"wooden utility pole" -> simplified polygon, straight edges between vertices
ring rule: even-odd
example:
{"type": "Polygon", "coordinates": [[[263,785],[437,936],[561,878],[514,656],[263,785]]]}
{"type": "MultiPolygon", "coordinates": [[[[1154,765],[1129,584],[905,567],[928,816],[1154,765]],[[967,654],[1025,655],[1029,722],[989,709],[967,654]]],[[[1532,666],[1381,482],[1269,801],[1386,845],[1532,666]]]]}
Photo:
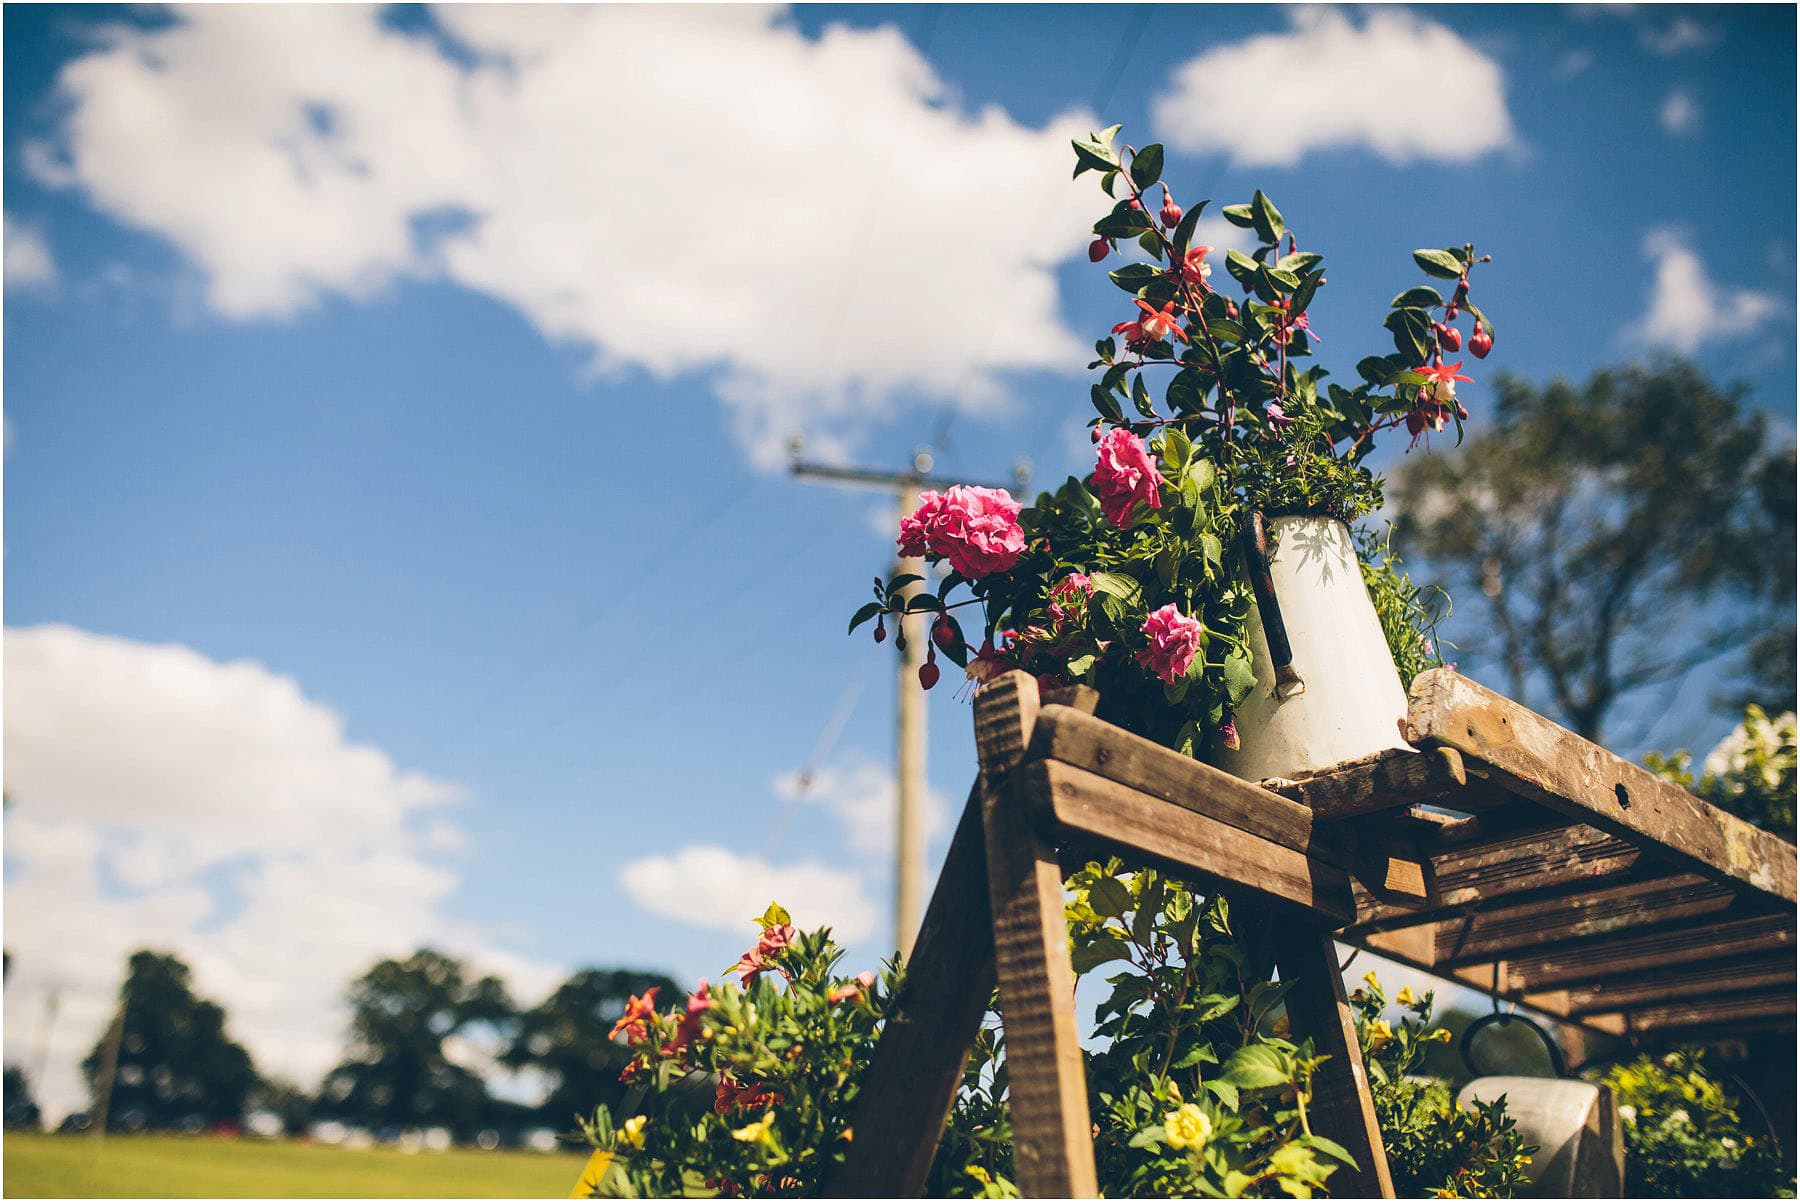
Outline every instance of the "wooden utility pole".
{"type": "MultiPolygon", "coordinates": [[[[923,874],[923,830],[921,818],[926,784],[926,706],[918,674],[924,660],[929,629],[925,611],[902,617],[897,682],[896,781],[897,785],[894,908],[895,945],[904,959],[910,957],[922,912],[923,874]]],[[[917,507],[922,490],[954,483],[930,479],[933,457],[926,450],[915,454],[911,471],[896,472],[808,463],[798,458],[798,447],[791,471],[796,478],[892,492],[896,503],[895,527],[917,507]]],[[[896,557],[894,573],[926,575],[926,566],[922,558],[896,557]]],[[[924,588],[923,581],[904,586],[899,596],[909,599],[924,588]]],[[[1021,488],[1030,470],[1023,464],[1015,471],[1021,488]]]]}
{"type": "Polygon", "coordinates": [[[116,1013],[105,1038],[94,1086],[95,1096],[95,1110],[92,1135],[96,1139],[104,1139],[109,1119],[109,1112],[125,1025],[127,1002],[122,993],[116,1013]]]}

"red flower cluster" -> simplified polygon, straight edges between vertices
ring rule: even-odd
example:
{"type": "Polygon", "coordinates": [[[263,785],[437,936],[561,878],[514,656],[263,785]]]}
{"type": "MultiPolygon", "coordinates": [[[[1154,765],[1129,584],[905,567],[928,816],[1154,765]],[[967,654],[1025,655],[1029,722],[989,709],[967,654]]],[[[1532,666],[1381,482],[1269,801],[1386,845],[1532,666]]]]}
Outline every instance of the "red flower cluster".
{"type": "Polygon", "coordinates": [[[609,1038],[617,1039],[622,1033],[632,1043],[640,1042],[645,1038],[649,1022],[656,1017],[655,999],[660,987],[651,987],[643,996],[631,996],[624,1013],[611,1030],[609,1038]]]}
{"type": "Polygon", "coordinates": [[[756,946],[743,954],[735,967],[745,988],[752,985],[761,973],[772,970],[783,973],[779,964],[775,962],[774,957],[789,946],[796,937],[795,928],[790,924],[785,923],[765,929],[756,946]]]}
{"type": "Polygon", "coordinates": [[[1025,538],[1017,518],[1024,507],[1005,490],[957,485],[943,493],[929,491],[922,494],[920,507],[901,521],[898,543],[901,556],[912,557],[934,554],[947,559],[955,571],[969,580],[1012,569],[1025,550],[1025,538]]]}

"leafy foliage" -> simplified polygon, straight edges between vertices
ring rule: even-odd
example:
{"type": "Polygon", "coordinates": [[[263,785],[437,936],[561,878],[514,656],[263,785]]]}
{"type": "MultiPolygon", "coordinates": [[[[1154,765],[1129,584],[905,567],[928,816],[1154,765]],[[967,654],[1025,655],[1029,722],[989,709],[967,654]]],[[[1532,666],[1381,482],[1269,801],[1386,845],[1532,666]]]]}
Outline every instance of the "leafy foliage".
{"type": "Polygon", "coordinates": [[[599,1103],[613,1106],[623,1098],[625,1087],[618,1078],[630,1055],[627,1047],[611,1042],[607,1035],[625,1010],[630,997],[660,988],[669,997],[680,991],[675,982],[660,974],[612,969],[584,969],[573,974],[538,1005],[520,1013],[511,1042],[499,1060],[510,1068],[532,1067],[546,1074],[553,1083],[547,1098],[535,1109],[541,1120],[557,1128],[566,1127],[599,1103]]]}
{"type": "Polygon", "coordinates": [[[1746,708],[1744,721],[1709,754],[1697,779],[1691,771],[1691,754],[1683,750],[1668,756],[1652,753],[1646,757],[1647,767],[1707,801],[1791,840],[1795,840],[1796,768],[1796,714],[1791,711],[1772,719],[1753,703],[1746,708]]]}
{"type": "Polygon", "coordinates": [[[1447,1081],[1418,1075],[1430,1045],[1449,1041],[1450,1030],[1430,1027],[1435,994],[1414,997],[1407,987],[1393,1001],[1402,1009],[1397,1024],[1384,1017],[1389,1001],[1372,971],[1352,997],[1359,1037],[1370,1079],[1372,1096],[1397,1194],[1403,1197],[1510,1197],[1529,1183],[1524,1173],[1536,1148],[1525,1144],[1505,1110],[1504,1100],[1457,1108],[1447,1081]]]}
{"type": "MultiPolygon", "coordinates": [[[[1071,951],[1078,978],[1103,974],[1107,990],[1096,1011],[1095,1046],[1084,1051],[1099,1183],[1105,1196],[1313,1196],[1325,1193],[1348,1152],[1310,1127],[1313,1074],[1325,1058],[1288,1035],[1281,985],[1252,954],[1260,938],[1233,930],[1229,907],[1153,870],[1128,870],[1116,860],[1088,863],[1065,882],[1071,951]]],[[[617,1108],[600,1106],[583,1133],[612,1159],[596,1180],[600,1196],[817,1195],[826,1171],[856,1138],[883,1138],[847,1126],[884,1017],[901,982],[896,966],[848,980],[835,971],[841,953],[825,931],[797,934],[778,905],[762,916],[763,938],[737,965],[750,984],[704,984],[687,1002],[658,1013],[653,999],[637,998],[616,1029],[632,1048],[626,1076],[639,1091],[617,1108]]],[[[1428,1040],[1429,999],[1384,1042],[1365,1036],[1390,1149],[1403,1141],[1405,1179],[1496,1197],[1518,1183],[1519,1140],[1501,1106],[1457,1112],[1443,1089],[1416,1088],[1407,1077],[1428,1040]]],[[[931,1197],[1015,1197],[1004,1034],[992,1020],[980,1030],[926,1185],[931,1197]]]]}
{"type": "MultiPolygon", "coordinates": [[[[1404,426],[1416,441],[1454,425],[1459,438],[1467,412],[1454,394],[1462,363],[1443,364],[1445,350],[1461,346],[1460,319],[1470,323],[1471,350],[1485,357],[1493,325],[1469,300],[1470,271],[1484,262],[1471,245],[1415,251],[1413,261],[1429,278],[1455,281],[1449,299],[1427,284],[1402,290],[1382,321],[1394,351],[1362,358],[1353,385],[1326,384],[1327,370],[1305,364],[1314,350],[1313,307],[1326,279],[1323,255],[1301,249],[1289,222],[1264,192],[1219,211],[1260,240],[1252,254],[1229,251],[1222,264],[1242,296],[1215,289],[1213,248],[1192,243],[1206,200],[1181,210],[1163,179],[1163,147],[1119,145],[1117,126],[1075,142],[1076,176],[1096,172],[1111,206],[1093,225],[1096,263],[1135,245],[1145,257],[1111,269],[1109,280],[1131,298],[1130,315],[1094,344],[1091,427],[1101,448],[1095,474],[1041,494],[1011,522],[989,498],[973,498],[938,546],[902,527],[902,545],[955,566],[938,589],[905,599],[905,577],[875,582],[874,595],[851,619],[850,630],[873,619],[882,638],[888,617],[921,610],[941,615],[944,651],[979,683],[1018,666],[1049,683],[1082,682],[1099,688],[1105,719],[1194,756],[1216,739],[1233,745],[1232,713],[1256,681],[1246,623],[1252,607],[1242,535],[1253,514],[1323,516],[1352,523],[1381,507],[1383,482],[1364,465],[1377,433],[1404,426]],[[980,605],[983,639],[971,663],[957,609],[980,605]],[[1193,653],[1165,654],[1171,624],[1193,653]],[[1092,589],[1079,603],[1060,593],[1073,582],[1092,589]],[[1162,207],[1153,218],[1151,188],[1162,188],[1162,207]]],[[[1411,673],[1432,657],[1422,649],[1435,612],[1383,554],[1372,567],[1385,590],[1383,618],[1411,673]]],[[[909,522],[927,524],[930,499],[909,522]]],[[[934,648],[923,681],[937,680],[934,648]]]]}
{"type": "Polygon", "coordinates": [[[1748,1134],[1739,1118],[1739,1103],[1708,1069],[1701,1052],[1679,1048],[1655,1059],[1645,1056],[1610,1069],[1602,1079],[1616,1093],[1626,1146],[1626,1195],[1632,1197],[1793,1197],[1794,1178],[1783,1172],[1778,1151],[1767,1138],[1748,1134]]]}
{"type": "MultiPolygon", "coordinates": [[[[194,994],[189,967],[175,956],[142,950],[132,954],[120,998],[124,1021],[109,1108],[108,1127],[158,1130],[191,1129],[240,1120],[257,1076],[249,1053],[226,1034],[223,1008],[194,994]]],[[[80,1064],[91,1089],[98,1086],[106,1035],[80,1064]]]]}

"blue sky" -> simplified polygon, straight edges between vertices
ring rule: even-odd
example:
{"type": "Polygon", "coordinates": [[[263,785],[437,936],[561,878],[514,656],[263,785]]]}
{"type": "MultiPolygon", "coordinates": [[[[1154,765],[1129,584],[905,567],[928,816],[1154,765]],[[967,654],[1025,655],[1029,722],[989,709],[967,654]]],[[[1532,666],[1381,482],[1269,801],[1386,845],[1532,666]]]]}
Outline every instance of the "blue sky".
{"type": "MultiPolygon", "coordinates": [[[[507,972],[528,1001],[576,964],[620,963],[717,976],[774,890],[805,919],[838,922],[862,964],[881,955],[888,929],[884,778],[892,717],[891,649],[843,638],[843,620],[892,551],[884,500],[787,479],[783,448],[795,432],[820,456],[892,466],[934,443],[941,472],[1004,479],[1023,456],[1047,485],[1085,467],[1083,347],[1121,317],[1120,297],[1081,254],[1099,194],[1069,181],[1068,134],[1120,121],[1129,140],[1165,140],[1178,201],[1238,202],[1262,186],[1332,273],[1313,314],[1325,364],[1341,374],[1382,342],[1379,313],[1415,276],[1408,250],[1473,240],[1496,258],[1475,285],[1500,334],[1465,395],[1478,425],[1493,372],[1573,376],[1661,348],[1692,354],[1721,379],[1741,378],[1789,437],[1794,419],[1794,13],[1788,6],[1588,8],[1469,6],[1361,10],[1140,6],[603,10],[8,7],[5,13],[6,725],[9,1058],[35,1059],[43,997],[59,989],[52,1100],[73,1101],[72,1058],[96,1037],[125,951],[145,942],[182,950],[264,1063],[305,1079],[331,1060],[341,983],[376,956],[435,941],[507,972]],[[849,701],[855,702],[806,799],[785,785],[849,701]]],[[[944,823],[973,771],[968,707],[944,687],[931,694],[930,778],[944,823]]],[[[1702,750],[1726,725],[1707,713],[1691,727],[1702,750]]]]}

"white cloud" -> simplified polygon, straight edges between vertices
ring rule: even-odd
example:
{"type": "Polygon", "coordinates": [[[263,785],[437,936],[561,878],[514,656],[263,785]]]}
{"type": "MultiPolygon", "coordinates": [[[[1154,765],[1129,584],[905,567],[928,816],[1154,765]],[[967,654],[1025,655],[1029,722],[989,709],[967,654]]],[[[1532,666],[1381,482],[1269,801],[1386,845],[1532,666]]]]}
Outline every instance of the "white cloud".
{"type": "Polygon", "coordinates": [[[802,930],[829,924],[840,942],[854,941],[874,933],[878,918],[875,904],[866,895],[861,874],[811,861],[780,866],[712,844],[689,845],[670,855],[654,855],[626,864],[618,877],[629,896],[647,911],[692,925],[740,934],[753,930],[753,921],[771,901],[780,901],[802,930]]]}
{"type": "Polygon", "coordinates": [[[1639,43],[1651,53],[1663,57],[1669,57],[1691,50],[1704,49],[1718,40],[1718,31],[1682,15],[1663,27],[1646,22],[1639,27],[1639,43]]]}
{"type": "Polygon", "coordinates": [[[504,975],[527,1001],[547,991],[559,977],[554,968],[513,956],[445,917],[441,907],[457,876],[426,858],[454,824],[439,814],[457,790],[443,782],[399,770],[381,750],[348,742],[341,717],[303,695],[295,682],[252,662],[217,663],[186,647],[149,645],[52,625],[6,630],[5,762],[12,807],[6,821],[6,939],[13,958],[5,1036],[7,1058],[36,1067],[44,1000],[54,990],[62,999],[40,1097],[55,1112],[86,1105],[76,1066],[108,1020],[126,955],[141,946],[174,952],[191,964],[197,989],[227,1007],[232,1029],[264,1068],[310,1085],[342,1052],[344,986],[373,960],[431,943],[504,975]]]}
{"type": "Polygon", "coordinates": [[[1701,120],[1701,108],[1690,92],[1683,89],[1675,89],[1670,92],[1659,111],[1659,120],[1665,130],[1674,136],[1691,136],[1699,131],[1701,120]]]}
{"type": "Polygon", "coordinates": [[[1170,90],[1154,105],[1154,122],[1172,145],[1191,152],[1223,152],[1239,165],[1295,166],[1310,151],[1364,146],[1397,166],[1421,161],[1466,162],[1511,145],[1515,134],[1504,96],[1504,75],[1498,64],[1445,27],[1398,8],[1375,8],[1358,24],[1342,12],[1321,6],[1288,9],[1291,31],[1258,36],[1203,53],[1177,69],[1170,90]],[[1453,120],[1420,119],[1417,90],[1427,81],[1454,81],[1457,96],[1453,120]],[[1281,80],[1278,100],[1270,101],[1269,80],[1281,80]]]}
{"type": "MultiPolygon", "coordinates": [[[[844,826],[847,842],[853,852],[883,862],[893,853],[898,788],[891,764],[879,763],[861,754],[852,754],[816,770],[804,784],[799,773],[782,775],[774,783],[775,794],[784,800],[821,805],[834,814],[844,826]]],[[[922,838],[930,840],[946,831],[949,813],[949,800],[938,790],[927,788],[922,809],[922,838]]]]}
{"type": "Polygon", "coordinates": [[[1747,337],[1779,311],[1778,300],[1771,294],[1745,289],[1729,290],[1716,285],[1706,274],[1703,262],[1687,240],[1671,227],[1653,229],[1645,238],[1642,251],[1656,266],[1647,313],[1627,334],[1631,340],[1664,346],[1687,355],[1706,343],[1747,337]]]}
{"type": "Polygon", "coordinates": [[[439,275],[513,304],[548,338],[590,350],[597,369],[638,367],[660,376],[712,368],[738,433],[766,467],[779,463],[787,436],[802,425],[826,438],[863,428],[873,401],[899,389],[976,409],[1001,403],[1006,370],[1079,365],[1080,345],[1060,319],[1053,266],[1081,251],[1092,207],[1089,189],[1070,184],[1067,139],[1093,125],[1079,114],[1026,128],[995,108],[966,113],[898,31],[833,28],[810,40],[774,7],[537,6],[445,6],[435,17],[478,61],[457,65],[429,38],[383,28],[380,9],[348,6],[189,7],[169,30],[116,32],[102,48],[67,65],[59,79],[67,109],[56,151],[27,154],[42,181],[81,188],[99,210],[173,241],[204,273],[212,308],[237,320],[290,316],[328,294],[370,298],[404,276],[439,275]],[[984,304],[1004,304],[1006,337],[981,337],[970,317],[984,304]],[[436,218],[439,233],[426,240],[414,223],[436,218]]]}
{"type": "Polygon", "coordinates": [[[1570,79],[1584,72],[1593,65],[1593,55],[1587,51],[1579,48],[1566,52],[1557,62],[1553,69],[1554,75],[1560,79],[1570,79]]]}
{"type": "Polygon", "coordinates": [[[4,249],[4,282],[7,287],[43,287],[56,283],[58,271],[48,243],[41,231],[17,220],[10,214],[5,214],[3,225],[4,249]]]}

